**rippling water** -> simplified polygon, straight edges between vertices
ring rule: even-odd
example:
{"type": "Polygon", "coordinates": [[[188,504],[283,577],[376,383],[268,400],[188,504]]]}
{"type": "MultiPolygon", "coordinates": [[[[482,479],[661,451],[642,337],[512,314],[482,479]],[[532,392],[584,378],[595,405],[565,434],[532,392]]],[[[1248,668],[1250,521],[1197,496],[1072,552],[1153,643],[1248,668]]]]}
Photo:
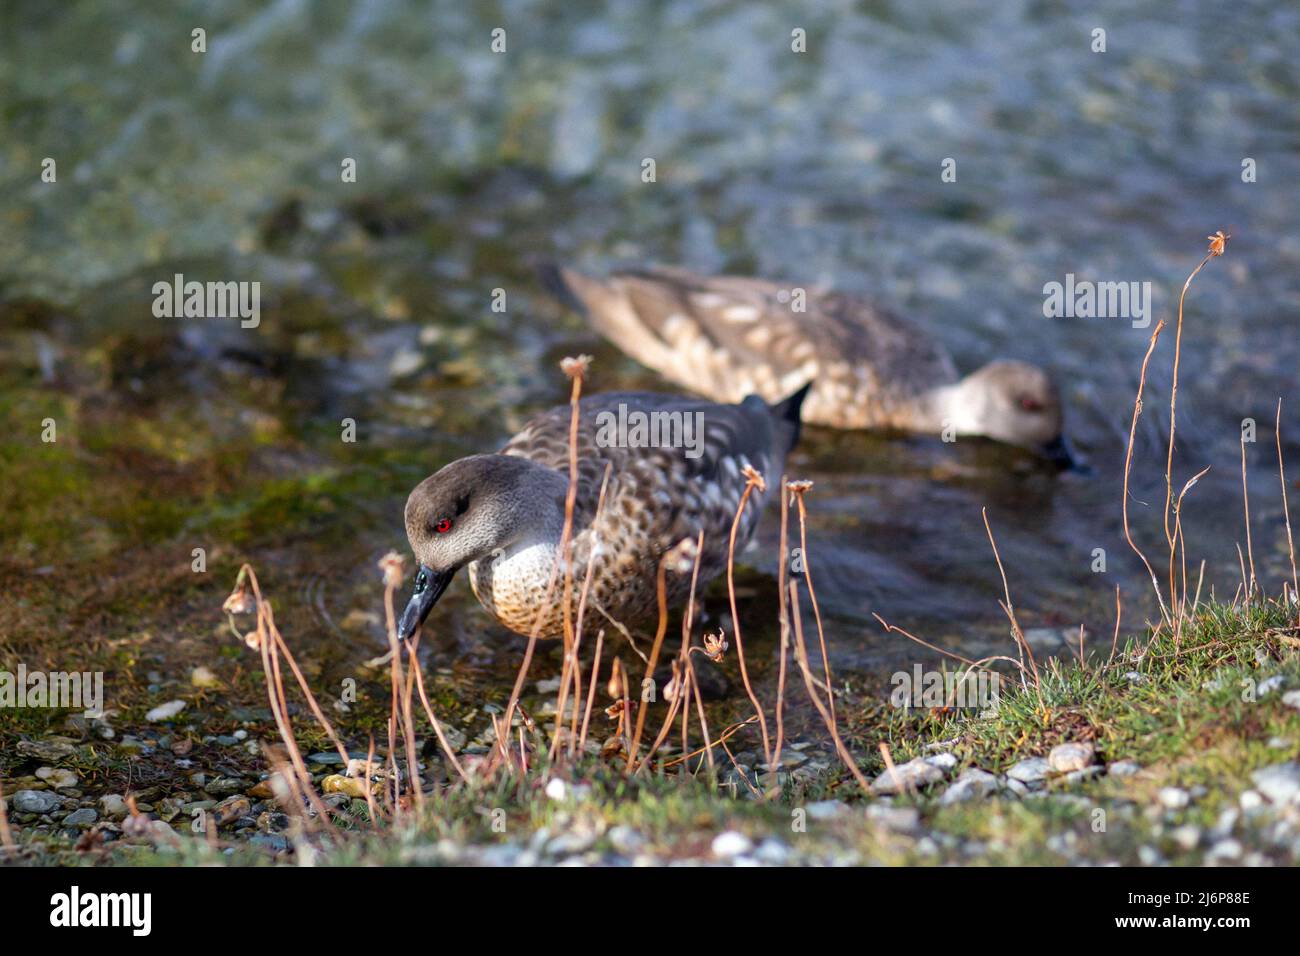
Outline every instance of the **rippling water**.
{"type": "MultiPolygon", "coordinates": [[[[916,657],[916,648],[882,633],[873,612],[952,648],[1006,647],[999,583],[980,513],[987,507],[1024,625],[1077,628],[1108,644],[1117,583],[1133,626],[1152,610],[1148,588],[1121,536],[1120,475],[1138,368],[1149,332],[1120,319],[1044,319],[1043,285],[1066,277],[1153,282],[1156,318],[1169,318],[1182,282],[1216,228],[1235,234],[1226,258],[1210,263],[1188,296],[1176,482],[1209,465],[1184,515],[1190,549],[1221,596],[1235,590],[1242,528],[1238,439],[1243,418],[1259,420],[1259,442],[1248,447],[1256,552],[1263,580],[1275,589],[1285,560],[1271,420],[1282,395],[1284,445],[1299,475],[1300,397],[1290,391],[1298,349],[1300,10],[1273,2],[1101,4],[1086,12],[1064,2],[759,4],[746,2],[440,4],[279,0],[140,11],[135,4],[6,3],[0,15],[0,299],[29,317],[6,330],[3,358],[24,386],[98,396],[130,420],[185,418],[184,438],[152,455],[220,461],[229,441],[253,442],[249,467],[299,494],[304,473],[352,476],[344,504],[282,541],[251,531],[239,552],[300,578],[288,599],[327,636],[361,598],[373,604],[374,558],[404,543],[399,511],[406,487],[453,456],[493,448],[531,413],[565,398],[556,360],[579,349],[596,353],[594,389],[655,386],[657,379],[604,344],[546,298],[531,276],[534,259],[553,255],[595,271],[650,261],[829,285],[869,294],[932,331],[967,369],[1002,355],[1047,365],[1064,385],[1071,435],[1093,464],[1092,475],[1047,473],[1002,447],[810,430],[791,472],[815,480],[809,542],[839,667],[875,674],[916,657]],[[178,271],[188,278],[261,280],[264,316],[254,332],[227,321],[154,319],[150,285],[178,271]],[[357,419],[361,449],[339,448],[338,422],[357,419]],[[57,159],[58,183],[39,181],[42,158],[57,159]],[[357,160],[358,182],[339,182],[343,157],[357,160]],[[807,54],[790,52],[793,28],[807,30],[807,54]],[[190,52],[193,28],[207,29],[207,53],[190,52]],[[656,159],[657,183],[640,182],[644,157],[656,159]],[[493,289],[507,290],[508,312],[489,310],[493,289]],[[1242,158],[1255,159],[1259,181],[1242,183],[1242,158]],[[506,29],[507,53],[490,52],[494,28],[506,29]],[[957,160],[957,182],[939,181],[946,157],[957,160]],[[1096,27],[1107,30],[1107,52],[1090,51],[1096,27]],[[1107,573],[1093,574],[1094,548],[1106,549],[1107,573]]],[[[1135,461],[1134,520],[1142,539],[1156,551],[1172,334],[1155,357],[1135,461]]],[[[450,642],[489,648],[499,635],[459,587],[442,611],[450,642]]],[[[144,530],[119,516],[97,523],[103,550],[204,524],[201,515],[144,530]]],[[[770,569],[775,521],[751,563],[770,569]]],[[[48,563],[28,540],[17,559],[31,567],[48,563]]]]}

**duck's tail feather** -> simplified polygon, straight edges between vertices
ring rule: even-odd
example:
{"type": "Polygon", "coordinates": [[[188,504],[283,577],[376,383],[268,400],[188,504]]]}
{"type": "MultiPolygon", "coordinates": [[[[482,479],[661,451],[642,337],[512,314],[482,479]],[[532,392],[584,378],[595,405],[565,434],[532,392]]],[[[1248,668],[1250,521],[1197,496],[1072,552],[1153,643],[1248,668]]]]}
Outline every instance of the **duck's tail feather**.
{"type": "Polygon", "coordinates": [[[783,441],[784,448],[787,453],[795,447],[801,435],[802,425],[801,411],[803,403],[811,389],[813,381],[809,379],[803,386],[786,398],[772,406],[772,418],[778,434],[783,441]]]}

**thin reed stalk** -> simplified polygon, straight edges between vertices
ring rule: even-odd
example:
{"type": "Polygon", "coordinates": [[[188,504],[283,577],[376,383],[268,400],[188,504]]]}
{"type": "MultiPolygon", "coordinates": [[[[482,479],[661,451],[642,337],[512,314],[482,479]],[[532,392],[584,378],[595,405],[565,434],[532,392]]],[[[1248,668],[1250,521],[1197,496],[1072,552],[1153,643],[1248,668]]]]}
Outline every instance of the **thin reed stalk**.
{"type": "Polygon", "coordinates": [[[734,567],[735,545],[739,524],[752,490],[756,487],[761,491],[765,490],[764,478],[748,464],[743,471],[746,480],[730,530],[727,566],[727,583],[734,637],[737,645],[737,657],[743,683],[760,725],[765,762],[771,765],[772,753],[766,718],[750,681],[743,648],[743,643],[734,586],[734,567]]]}
{"type": "Polygon", "coordinates": [[[788,584],[792,619],[795,636],[794,655],[803,675],[808,694],[826,725],[834,743],[835,748],[842,761],[866,794],[870,795],[870,785],[849,753],[840,736],[837,723],[815,689],[815,683],[809,666],[807,653],[803,635],[798,596],[797,581],[791,580],[788,584]]]}
{"type": "Polygon", "coordinates": [[[1291,592],[1293,600],[1300,601],[1300,585],[1297,581],[1297,566],[1293,536],[1289,513],[1289,506],[1280,433],[1280,418],[1282,401],[1279,396],[1275,424],[1275,440],[1277,451],[1282,501],[1283,505],[1289,557],[1292,571],[1291,592]]]}
{"type": "Polygon", "coordinates": [[[812,481],[796,481],[789,484],[790,490],[794,494],[799,516],[801,551],[804,567],[803,576],[808,588],[810,600],[814,613],[823,665],[823,671],[827,693],[828,705],[833,719],[836,714],[833,690],[833,680],[819,606],[816,598],[806,532],[806,513],[804,495],[814,487],[812,481]]]}

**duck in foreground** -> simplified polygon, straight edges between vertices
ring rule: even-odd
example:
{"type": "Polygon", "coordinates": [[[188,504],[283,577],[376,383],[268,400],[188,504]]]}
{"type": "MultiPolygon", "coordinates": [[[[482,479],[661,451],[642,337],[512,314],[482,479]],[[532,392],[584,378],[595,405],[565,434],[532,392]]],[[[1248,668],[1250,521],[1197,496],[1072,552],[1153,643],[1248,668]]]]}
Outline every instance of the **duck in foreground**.
{"type": "MultiPolygon", "coordinates": [[[[701,590],[726,564],[730,532],[747,480],[743,473],[748,466],[767,478],[768,491],[752,490],[737,530],[737,549],[750,539],[767,498],[779,484],[786,456],[797,441],[806,386],[774,406],[753,395],[733,406],[673,395],[646,393],[611,393],[584,398],[579,403],[577,491],[571,529],[575,587],[581,587],[591,563],[590,607],[601,616],[631,629],[657,618],[657,571],[664,553],[704,532],[698,575],[701,590]],[[597,509],[607,468],[608,477],[603,504],[597,509]]],[[[459,568],[466,567],[473,590],[482,605],[510,630],[529,635],[541,614],[539,637],[557,637],[563,630],[562,578],[558,578],[549,602],[546,596],[561,546],[569,472],[570,407],[561,406],[544,413],[525,426],[498,454],[477,455],[454,461],[417,485],[404,508],[407,534],[419,566],[413,594],[398,624],[402,640],[416,632],[459,568]]],[[[666,577],[669,604],[683,600],[690,588],[690,574],[673,574],[666,577]]]]}
{"type": "Polygon", "coordinates": [[[982,436],[1029,449],[1067,467],[1074,462],[1062,431],[1062,407],[1058,389],[1045,371],[1029,363],[997,360],[961,378],[948,355],[933,339],[864,299],[853,295],[796,290],[770,281],[739,277],[702,277],[680,269],[660,268],[618,272],[601,281],[564,268],[544,267],[543,280],[566,303],[584,313],[593,326],[631,356],[676,384],[721,402],[752,393],[773,400],[803,382],[814,382],[803,412],[803,421],[845,429],[880,429],[942,434],[982,436]]]}

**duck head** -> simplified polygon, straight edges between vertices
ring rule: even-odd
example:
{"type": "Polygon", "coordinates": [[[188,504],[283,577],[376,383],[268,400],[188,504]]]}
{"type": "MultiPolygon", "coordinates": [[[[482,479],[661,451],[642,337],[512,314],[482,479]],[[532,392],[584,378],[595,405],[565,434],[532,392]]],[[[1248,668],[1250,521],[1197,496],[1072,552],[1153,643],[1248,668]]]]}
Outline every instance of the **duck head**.
{"type": "Polygon", "coordinates": [[[525,458],[507,455],[479,455],[456,460],[421,482],[409,495],[405,508],[405,527],[418,565],[413,592],[398,625],[399,639],[406,640],[422,624],[458,570],[465,565],[552,532],[558,519],[562,525],[567,478],[561,473],[525,458]]]}

